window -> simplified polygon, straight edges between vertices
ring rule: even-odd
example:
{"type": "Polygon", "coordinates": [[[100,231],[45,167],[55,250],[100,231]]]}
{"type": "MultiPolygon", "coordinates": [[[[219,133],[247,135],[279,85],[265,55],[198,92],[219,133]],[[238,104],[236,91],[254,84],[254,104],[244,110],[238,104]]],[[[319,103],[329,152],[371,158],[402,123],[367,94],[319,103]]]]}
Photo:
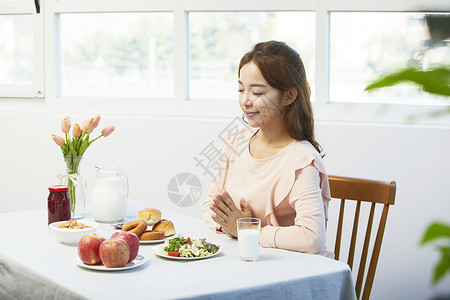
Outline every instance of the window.
{"type": "Polygon", "coordinates": [[[171,13],[151,12],[153,13],[94,13],[60,14],[60,21],[61,61],[60,95],[72,97],[125,97],[168,98],[173,97],[173,18],[171,13]]]}
{"type": "Polygon", "coordinates": [[[258,42],[272,40],[284,41],[299,52],[305,65],[309,82],[314,91],[315,33],[315,14],[311,12],[189,12],[189,99],[237,99],[237,72],[239,61],[243,54],[251,50],[252,46],[258,42]]]}
{"type": "Polygon", "coordinates": [[[43,39],[42,16],[36,13],[36,8],[32,1],[0,1],[0,97],[21,97],[25,98],[44,97],[43,74],[43,39]]]}
{"type": "Polygon", "coordinates": [[[33,42],[33,15],[10,15],[8,16],[0,16],[0,49],[1,53],[0,58],[0,63],[2,67],[0,75],[0,81],[4,84],[14,84],[18,85],[25,84],[33,84],[34,72],[33,63],[34,59],[33,42]]]}
{"type": "Polygon", "coordinates": [[[384,74],[391,72],[413,65],[419,65],[424,68],[438,64],[450,64],[450,47],[438,47],[428,49],[428,42],[429,38],[423,13],[373,12],[331,12],[330,17],[330,102],[350,102],[373,103],[439,105],[447,103],[445,98],[431,95],[420,91],[419,87],[409,84],[403,84],[368,93],[363,90],[370,82],[384,74]]]}

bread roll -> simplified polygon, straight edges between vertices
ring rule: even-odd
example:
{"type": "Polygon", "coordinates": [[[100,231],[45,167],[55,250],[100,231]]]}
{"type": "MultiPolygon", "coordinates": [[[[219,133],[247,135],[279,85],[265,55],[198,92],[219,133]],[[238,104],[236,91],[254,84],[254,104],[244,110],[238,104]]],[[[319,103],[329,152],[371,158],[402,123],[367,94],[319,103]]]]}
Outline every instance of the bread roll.
{"type": "Polygon", "coordinates": [[[142,234],[147,228],[147,223],[141,220],[137,220],[135,221],[125,222],[122,227],[122,230],[125,231],[136,234],[138,236],[142,234]]]}
{"type": "Polygon", "coordinates": [[[169,236],[175,234],[176,232],[173,223],[169,220],[163,219],[161,220],[155,224],[152,229],[157,231],[161,231],[164,232],[165,236],[169,236]]]}
{"type": "Polygon", "coordinates": [[[150,231],[146,231],[139,236],[139,240],[144,240],[142,241],[151,240],[161,240],[165,238],[165,234],[163,232],[159,231],[149,230],[150,231]]]}
{"type": "Polygon", "coordinates": [[[142,210],[137,213],[137,220],[142,220],[146,222],[148,226],[149,225],[153,225],[160,221],[161,219],[161,214],[160,210],[153,208],[149,208],[142,210]]]}

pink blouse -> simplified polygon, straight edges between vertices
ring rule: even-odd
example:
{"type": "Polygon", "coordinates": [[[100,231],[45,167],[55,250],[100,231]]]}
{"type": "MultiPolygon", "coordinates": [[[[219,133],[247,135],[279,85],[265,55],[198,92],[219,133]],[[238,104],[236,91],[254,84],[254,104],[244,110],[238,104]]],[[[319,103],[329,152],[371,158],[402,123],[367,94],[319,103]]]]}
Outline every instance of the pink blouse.
{"type": "Polygon", "coordinates": [[[249,129],[243,128],[238,133],[225,143],[222,165],[218,172],[215,182],[210,187],[207,198],[202,209],[203,217],[210,228],[218,230],[219,226],[212,218],[213,213],[210,209],[215,195],[226,190],[234,201],[236,207],[240,207],[239,201],[242,197],[249,203],[253,216],[261,219],[263,227],[261,231],[260,240],[261,246],[285,249],[309,253],[317,253],[330,257],[334,255],[325,249],[326,241],[326,226],[328,203],[330,199],[329,183],[321,156],[309,141],[294,141],[272,156],[264,159],[254,159],[249,150],[249,142],[253,134],[249,129]]]}

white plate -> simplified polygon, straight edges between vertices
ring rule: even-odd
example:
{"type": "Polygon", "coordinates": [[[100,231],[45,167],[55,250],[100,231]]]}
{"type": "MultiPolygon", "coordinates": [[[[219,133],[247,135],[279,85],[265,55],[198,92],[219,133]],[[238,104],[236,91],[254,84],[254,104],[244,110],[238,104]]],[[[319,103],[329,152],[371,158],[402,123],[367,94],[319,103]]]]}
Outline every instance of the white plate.
{"type": "Polygon", "coordinates": [[[167,240],[174,238],[178,236],[178,234],[173,234],[173,235],[165,237],[164,239],[156,240],[145,240],[139,241],[140,244],[154,244],[164,242],[167,240]]]}
{"type": "Polygon", "coordinates": [[[155,255],[166,258],[176,260],[194,260],[210,258],[215,256],[220,253],[221,250],[220,249],[215,253],[209,256],[197,257],[178,257],[170,256],[166,254],[168,252],[164,251],[164,249],[165,245],[163,243],[162,245],[158,245],[153,247],[153,252],[154,250],[155,255]]]}
{"type": "Polygon", "coordinates": [[[101,271],[117,271],[130,269],[138,267],[143,264],[147,261],[146,257],[145,257],[141,255],[137,255],[137,257],[132,261],[128,263],[123,267],[115,268],[107,268],[106,266],[102,265],[88,265],[83,263],[79,257],[77,257],[76,262],[78,265],[84,268],[101,271]]]}

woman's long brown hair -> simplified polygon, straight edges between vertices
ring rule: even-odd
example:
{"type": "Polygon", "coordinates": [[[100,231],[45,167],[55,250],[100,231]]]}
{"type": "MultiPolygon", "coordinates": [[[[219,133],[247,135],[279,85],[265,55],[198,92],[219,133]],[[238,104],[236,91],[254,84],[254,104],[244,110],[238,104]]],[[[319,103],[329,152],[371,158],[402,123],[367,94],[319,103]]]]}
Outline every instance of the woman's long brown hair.
{"type": "Polygon", "coordinates": [[[244,55],[239,63],[238,76],[242,67],[249,62],[255,63],[266,81],[271,86],[283,92],[294,86],[297,90],[298,94],[295,100],[284,108],[284,118],[285,124],[290,135],[293,139],[309,141],[320,154],[323,150],[315,139],[314,134],[314,121],[312,108],[310,100],[310,88],[306,78],[305,68],[298,52],[293,49],[283,42],[273,41],[257,43],[252,50],[244,55]]]}

